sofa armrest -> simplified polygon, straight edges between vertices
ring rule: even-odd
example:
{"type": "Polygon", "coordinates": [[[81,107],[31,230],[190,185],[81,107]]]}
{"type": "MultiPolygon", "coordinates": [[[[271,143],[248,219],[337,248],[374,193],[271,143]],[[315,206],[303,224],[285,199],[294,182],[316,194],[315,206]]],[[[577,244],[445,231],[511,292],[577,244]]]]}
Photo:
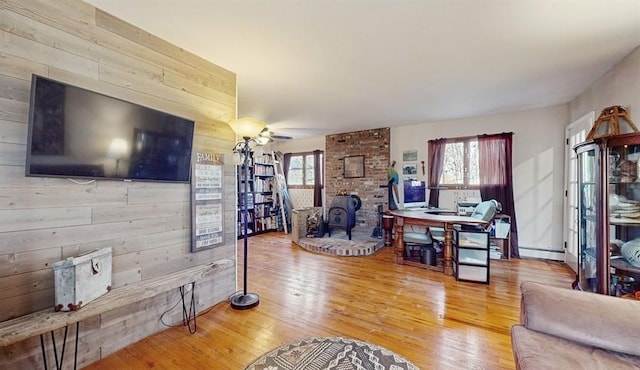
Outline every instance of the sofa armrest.
{"type": "Polygon", "coordinates": [[[547,286],[532,282],[522,282],[521,287],[522,296],[520,320],[523,325],[529,329],[563,338],[587,345],[618,352],[640,356],[640,301],[629,300],[597,294],[547,286]]]}

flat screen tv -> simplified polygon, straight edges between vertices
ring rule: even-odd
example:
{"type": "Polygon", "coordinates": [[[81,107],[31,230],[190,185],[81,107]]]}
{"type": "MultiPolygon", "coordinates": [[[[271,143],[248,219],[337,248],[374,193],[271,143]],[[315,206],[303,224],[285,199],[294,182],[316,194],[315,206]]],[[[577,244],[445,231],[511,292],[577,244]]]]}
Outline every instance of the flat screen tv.
{"type": "Polygon", "coordinates": [[[426,207],[426,189],[424,181],[403,181],[404,185],[404,206],[408,208],[417,207],[426,207]]]}
{"type": "Polygon", "coordinates": [[[64,83],[35,75],[32,79],[26,163],[26,176],[154,181],[187,183],[190,179],[190,168],[194,127],[194,121],[179,117],[64,83]]]}

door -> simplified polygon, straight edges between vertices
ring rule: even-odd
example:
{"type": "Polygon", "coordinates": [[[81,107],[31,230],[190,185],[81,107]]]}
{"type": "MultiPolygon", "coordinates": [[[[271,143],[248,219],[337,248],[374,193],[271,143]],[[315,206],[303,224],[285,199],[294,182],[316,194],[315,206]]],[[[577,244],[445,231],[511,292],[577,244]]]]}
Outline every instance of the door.
{"type": "Polygon", "coordinates": [[[566,129],[565,152],[565,188],[564,211],[564,241],[565,261],[573,270],[577,272],[578,266],[578,234],[579,230],[578,217],[577,175],[577,159],[576,154],[573,148],[577,144],[585,141],[585,137],[595,121],[595,112],[592,111],[569,125],[566,129]]]}

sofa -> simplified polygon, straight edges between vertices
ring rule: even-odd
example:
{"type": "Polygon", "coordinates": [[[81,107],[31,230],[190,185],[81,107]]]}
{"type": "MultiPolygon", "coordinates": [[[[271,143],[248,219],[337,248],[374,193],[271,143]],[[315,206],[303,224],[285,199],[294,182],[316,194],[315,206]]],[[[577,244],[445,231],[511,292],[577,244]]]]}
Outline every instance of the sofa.
{"type": "Polygon", "coordinates": [[[517,369],[640,369],[640,301],[631,300],[561,288],[547,286],[533,282],[522,282],[520,287],[522,292],[521,301],[520,323],[511,327],[511,338],[513,353],[517,369]]]}

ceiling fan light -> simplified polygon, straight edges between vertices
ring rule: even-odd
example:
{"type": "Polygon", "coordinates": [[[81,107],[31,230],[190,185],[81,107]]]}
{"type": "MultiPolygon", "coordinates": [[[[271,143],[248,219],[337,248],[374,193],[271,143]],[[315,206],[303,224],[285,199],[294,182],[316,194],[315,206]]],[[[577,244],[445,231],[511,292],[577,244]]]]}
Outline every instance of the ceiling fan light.
{"type": "Polygon", "coordinates": [[[252,138],[258,136],[266,127],[266,123],[262,121],[250,118],[241,118],[233,120],[229,123],[232,130],[239,136],[243,138],[252,138]]]}
{"type": "Polygon", "coordinates": [[[272,139],[271,138],[267,136],[263,136],[261,133],[259,136],[254,139],[258,146],[263,146],[272,141],[272,139]]]}
{"type": "Polygon", "coordinates": [[[262,129],[262,130],[259,134],[260,137],[271,138],[272,134],[270,130],[266,127],[262,129]]]}

